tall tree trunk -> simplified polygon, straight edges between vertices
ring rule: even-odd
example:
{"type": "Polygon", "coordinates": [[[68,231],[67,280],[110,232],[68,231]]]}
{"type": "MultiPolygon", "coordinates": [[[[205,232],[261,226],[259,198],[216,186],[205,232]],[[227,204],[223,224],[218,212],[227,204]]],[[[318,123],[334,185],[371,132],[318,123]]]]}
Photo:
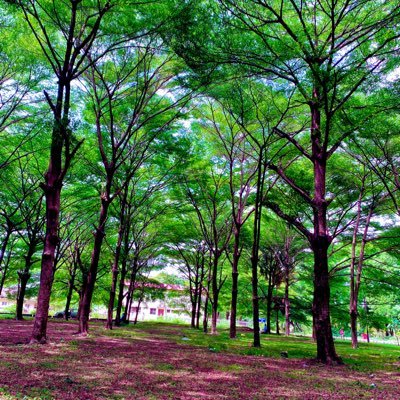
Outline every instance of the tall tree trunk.
{"type": "Polygon", "coordinates": [[[109,204],[110,206],[109,194],[111,190],[111,181],[109,180],[106,186],[106,190],[101,197],[101,207],[99,221],[94,237],[94,245],[91,257],[91,262],[82,299],[81,310],[79,321],[79,334],[86,335],[88,332],[89,327],[88,322],[91,309],[91,303],[96,281],[100,256],[103,240],[105,236],[105,227],[107,219],[109,204]]]}
{"type": "Polygon", "coordinates": [[[262,201],[264,187],[265,171],[263,160],[264,160],[264,147],[261,145],[259,154],[258,163],[255,206],[253,230],[253,242],[251,256],[252,286],[253,325],[253,347],[261,347],[260,329],[259,320],[259,307],[258,284],[258,271],[259,257],[260,235],[261,223],[262,201]]]}
{"type": "Polygon", "coordinates": [[[196,313],[196,315],[195,328],[199,329],[200,325],[201,307],[201,299],[203,286],[200,283],[199,290],[199,294],[197,298],[196,313]]]}
{"type": "Polygon", "coordinates": [[[112,280],[109,297],[108,312],[107,316],[106,329],[112,329],[113,315],[113,311],[115,302],[116,292],[117,283],[119,271],[118,270],[118,266],[114,263],[112,270],[112,280]]]}
{"type": "Polygon", "coordinates": [[[125,288],[125,281],[127,273],[127,267],[126,269],[127,263],[125,255],[122,260],[121,270],[119,283],[118,292],[117,304],[116,311],[115,324],[116,326],[120,326],[121,322],[121,314],[123,306],[123,300],[125,296],[124,292],[125,288]]]}
{"type": "Polygon", "coordinates": [[[120,259],[125,228],[124,223],[124,211],[125,207],[122,206],[120,217],[120,227],[118,235],[118,239],[115,252],[114,261],[112,267],[112,280],[110,289],[107,320],[106,329],[112,329],[113,313],[115,302],[116,293],[118,278],[119,271],[118,267],[120,259]]]}
{"type": "Polygon", "coordinates": [[[211,303],[212,309],[211,334],[216,335],[217,331],[218,311],[220,287],[218,283],[218,270],[219,258],[218,254],[214,254],[213,260],[212,285],[212,299],[211,303]]]}
{"type": "Polygon", "coordinates": [[[234,239],[234,243],[232,265],[232,286],[231,297],[230,320],[230,339],[236,338],[236,333],[237,335],[236,328],[237,311],[238,291],[238,275],[239,277],[238,267],[240,256],[240,240],[239,233],[235,227],[234,239]]]}
{"type": "Polygon", "coordinates": [[[313,224],[314,230],[311,241],[311,246],[314,256],[314,287],[313,308],[314,324],[317,347],[317,359],[322,362],[327,364],[342,363],[341,359],[337,356],[335,349],[332,332],[330,316],[330,291],[328,261],[328,249],[331,243],[331,239],[328,233],[327,218],[327,209],[328,203],[326,199],[326,172],[327,154],[326,147],[327,143],[322,144],[321,125],[321,113],[319,107],[318,91],[315,87],[313,94],[314,102],[310,105],[311,113],[311,127],[312,159],[314,167],[314,197],[312,201],[313,209],[313,224]]]}
{"type": "Polygon", "coordinates": [[[350,319],[351,333],[352,347],[357,349],[358,345],[357,331],[358,303],[358,293],[355,275],[356,277],[356,257],[357,237],[360,224],[361,216],[361,204],[364,191],[364,187],[362,187],[357,202],[357,216],[353,230],[351,253],[350,272],[350,303],[349,307],[350,319]]]}
{"type": "MultiPolygon", "coordinates": [[[[51,293],[54,276],[54,267],[55,255],[59,239],[58,233],[59,229],[60,199],[62,184],[60,180],[62,169],[61,162],[64,141],[63,138],[66,134],[65,129],[60,122],[61,110],[58,114],[59,117],[54,124],[49,166],[45,178],[45,183],[43,186],[46,202],[46,231],[42,256],[40,282],[36,313],[30,343],[46,343],[47,339],[47,329],[48,313],[51,293]]],[[[59,90],[58,100],[62,103],[63,93],[62,86],[59,90]]]]}
{"type": "Polygon", "coordinates": [[[199,329],[200,327],[201,305],[202,301],[202,296],[204,287],[203,284],[205,276],[205,260],[204,251],[201,256],[201,258],[200,271],[198,283],[199,281],[199,289],[197,301],[196,320],[196,328],[199,329]]]}
{"type": "Polygon", "coordinates": [[[75,282],[75,274],[73,274],[70,278],[68,284],[68,289],[64,311],[64,316],[65,320],[68,320],[70,316],[70,310],[72,297],[73,293],[73,289],[75,282]]]}
{"type": "Polygon", "coordinates": [[[290,335],[290,311],[289,290],[289,271],[287,266],[286,270],[285,285],[285,295],[284,299],[285,313],[285,335],[288,336],[290,335]]]}
{"type": "Polygon", "coordinates": [[[99,268],[99,264],[101,249],[106,232],[105,232],[108,216],[108,212],[111,202],[110,196],[113,177],[115,171],[111,167],[106,168],[107,174],[105,189],[100,198],[101,202],[99,221],[94,234],[94,242],[92,254],[90,262],[90,266],[87,278],[87,282],[85,286],[85,290],[83,294],[82,301],[81,313],[79,317],[79,334],[83,335],[87,335],[89,331],[89,320],[90,308],[92,303],[92,299],[97,277],[97,272],[99,268]]]}
{"type": "MultiPolygon", "coordinates": [[[[68,320],[70,315],[69,314],[72,297],[75,283],[76,275],[78,267],[80,265],[82,269],[82,264],[80,256],[80,250],[77,244],[75,246],[75,255],[76,259],[74,261],[73,266],[68,283],[68,289],[64,311],[64,317],[67,321],[68,320]]],[[[79,317],[79,309],[78,311],[78,319],[79,317]]],[[[84,282],[84,275],[83,277],[82,276],[84,282]]]]}
{"type": "Polygon", "coordinates": [[[198,292],[198,279],[199,279],[198,275],[198,271],[197,269],[195,280],[193,286],[190,283],[190,289],[188,289],[192,292],[190,296],[191,306],[191,328],[195,328],[196,326],[196,314],[197,310],[198,292]]]}
{"type": "Polygon", "coordinates": [[[206,333],[208,332],[208,313],[209,295],[211,279],[211,268],[209,268],[207,281],[206,296],[204,303],[203,325],[203,332],[206,333]]]}
{"type": "Polygon", "coordinates": [[[196,326],[196,320],[197,302],[197,296],[195,296],[193,301],[191,301],[191,328],[195,328],[196,326]]]}
{"type": "MultiPolygon", "coordinates": [[[[370,206],[366,221],[360,246],[360,250],[358,258],[357,266],[357,270],[354,275],[354,263],[353,266],[353,274],[351,274],[351,284],[350,315],[351,325],[352,347],[354,348],[358,347],[357,327],[358,313],[358,299],[361,283],[361,279],[364,261],[365,249],[367,243],[368,237],[368,232],[371,221],[375,207],[374,201],[370,206]]],[[[354,243],[354,261],[355,259],[355,251],[356,243],[354,243]]],[[[360,216],[361,214],[361,203],[360,205],[360,216]]],[[[368,342],[369,340],[369,334],[368,336],[368,342]]],[[[358,225],[357,228],[358,231],[358,225]]],[[[354,241],[354,235],[353,238],[354,241]]]]}
{"type": "MultiPolygon", "coordinates": [[[[114,266],[117,270],[118,275],[118,266],[121,259],[121,266],[120,281],[119,281],[115,323],[116,327],[120,325],[121,313],[125,282],[127,257],[129,250],[129,236],[130,230],[128,225],[130,220],[129,212],[130,208],[127,203],[128,190],[128,186],[127,184],[119,198],[120,200],[120,210],[119,214],[120,226],[118,234],[118,240],[114,259],[113,274],[113,281],[114,279],[114,266]]],[[[111,288],[112,292],[114,286],[114,298],[112,302],[112,307],[114,307],[116,292],[118,281],[117,276],[115,276],[115,282],[112,283],[111,288]]],[[[110,307],[112,295],[110,291],[110,302],[109,307],[110,307]]],[[[112,322],[112,312],[111,314],[111,324],[112,322]]]]}
{"type": "Polygon", "coordinates": [[[270,270],[268,277],[267,299],[267,305],[266,326],[266,332],[267,334],[271,334],[271,322],[272,306],[272,302],[273,292],[274,286],[272,282],[272,271],[270,270]]]}
{"type": "Polygon", "coordinates": [[[128,290],[126,295],[125,312],[125,318],[126,322],[130,322],[130,311],[132,302],[133,294],[135,286],[139,260],[137,255],[135,255],[131,267],[131,272],[129,285],[128,290]]]}

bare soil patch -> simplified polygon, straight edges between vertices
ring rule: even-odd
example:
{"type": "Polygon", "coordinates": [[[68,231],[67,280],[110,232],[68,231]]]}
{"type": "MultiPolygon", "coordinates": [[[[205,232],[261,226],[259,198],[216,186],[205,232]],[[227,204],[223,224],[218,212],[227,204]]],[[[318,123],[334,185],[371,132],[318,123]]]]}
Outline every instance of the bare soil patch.
{"type": "Polygon", "coordinates": [[[169,340],[168,333],[175,335],[180,333],[179,326],[160,326],[160,330],[154,329],[146,334],[133,336],[109,337],[100,325],[92,327],[92,334],[88,337],[78,337],[72,334],[78,329],[76,322],[49,321],[49,337],[51,341],[48,345],[28,345],[27,341],[32,327],[32,321],[0,320],[0,399],[133,399],[211,399],[317,399],[400,399],[400,373],[380,371],[371,375],[353,371],[348,367],[325,367],[307,360],[285,359],[275,359],[256,356],[242,356],[226,352],[214,353],[207,348],[190,346],[184,343],[176,343],[172,335],[169,340]]]}

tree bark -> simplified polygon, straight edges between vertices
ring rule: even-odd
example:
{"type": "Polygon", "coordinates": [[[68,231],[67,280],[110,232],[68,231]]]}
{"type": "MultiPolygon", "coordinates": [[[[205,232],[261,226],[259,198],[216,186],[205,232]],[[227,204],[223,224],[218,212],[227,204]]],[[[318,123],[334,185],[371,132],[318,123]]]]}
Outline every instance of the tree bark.
{"type": "Polygon", "coordinates": [[[64,317],[67,321],[69,318],[69,313],[73,292],[75,283],[76,273],[77,266],[75,265],[72,273],[68,282],[68,289],[64,311],[64,317]]]}
{"type": "Polygon", "coordinates": [[[285,307],[285,335],[288,336],[290,335],[290,310],[289,289],[289,267],[288,265],[286,266],[285,289],[284,305],[285,307]]]}
{"type": "Polygon", "coordinates": [[[232,258],[232,284],[231,297],[230,320],[230,339],[236,338],[236,333],[237,335],[236,328],[237,311],[238,291],[238,275],[239,277],[238,267],[240,256],[240,241],[239,232],[236,226],[234,234],[234,245],[232,258]]]}
{"type": "Polygon", "coordinates": [[[319,237],[314,243],[313,252],[314,250],[314,292],[313,309],[315,333],[315,337],[317,344],[317,359],[322,362],[328,364],[332,364],[341,363],[341,359],[337,356],[334,345],[330,319],[330,287],[329,282],[328,259],[327,251],[329,244],[326,237],[319,237]]]}
{"type": "Polygon", "coordinates": [[[267,305],[266,326],[266,332],[267,334],[271,334],[271,320],[272,306],[272,302],[273,292],[274,286],[272,282],[272,273],[271,268],[268,277],[267,299],[267,305]]]}
{"type": "Polygon", "coordinates": [[[257,169],[257,176],[256,193],[255,206],[253,230],[253,240],[251,256],[252,286],[253,325],[253,347],[261,347],[260,329],[259,320],[259,308],[258,285],[258,273],[260,238],[262,203],[265,174],[264,161],[264,147],[261,145],[258,157],[257,169]]]}
{"type": "Polygon", "coordinates": [[[210,282],[211,278],[210,273],[211,275],[211,269],[209,269],[209,273],[207,281],[206,296],[204,303],[203,325],[203,332],[206,333],[208,332],[208,308],[209,298],[210,282]]]}
{"type": "Polygon", "coordinates": [[[131,268],[131,272],[129,286],[126,297],[125,312],[125,316],[126,322],[130,322],[130,314],[133,295],[136,279],[138,269],[138,265],[139,261],[137,255],[135,255],[133,259],[133,262],[131,268]]]}
{"type": "Polygon", "coordinates": [[[105,226],[108,214],[108,209],[110,204],[109,197],[111,183],[108,181],[109,188],[101,197],[101,206],[99,222],[94,235],[94,245],[91,257],[91,262],[87,277],[87,281],[83,293],[81,306],[79,320],[79,329],[78,333],[82,335],[87,335],[88,333],[89,326],[88,322],[91,309],[91,303],[98,271],[98,267],[103,240],[105,236],[105,226]]]}
{"type": "Polygon", "coordinates": [[[218,276],[219,254],[214,253],[213,261],[212,285],[212,299],[211,303],[212,309],[211,334],[215,335],[217,332],[218,310],[219,300],[219,295],[221,287],[218,283],[218,276]]]}
{"type": "Polygon", "coordinates": [[[19,280],[20,280],[19,284],[19,288],[17,297],[16,312],[16,319],[19,320],[23,320],[23,309],[24,299],[26,291],[27,282],[28,282],[31,276],[31,274],[27,271],[18,271],[19,280]]]}
{"type": "Polygon", "coordinates": [[[108,308],[108,312],[106,325],[106,329],[112,329],[113,317],[113,312],[116,294],[116,290],[119,271],[118,270],[118,266],[114,263],[112,270],[112,281],[110,291],[108,308]]]}
{"type": "Polygon", "coordinates": [[[280,335],[279,317],[279,312],[280,312],[279,308],[277,309],[276,310],[276,315],[275,313],[276,321],[276,334],[279,335],[280,335]]]}
{"type": "MultiPolygon", "coordinates": [[[[51,293],[54,276],[54,263],[56,250],[59,240],[58,234],[61,190],[62,184],[59,180],[61,173],[61,159],[63,144],[61,129],[57,121],[53,132],[53,136],[51,149],[50,164],[45,177],[45,183],[44,188],[46,203],[46,231],[42,256],[40,283],[36,313],[30,343],[40,343],[42,344],[47,342],[47,327],[48,313],[51,293]]],[[[61,99],[62,97],[62,89],[61,91],[61,99]]]]}
{"type": "Polygon", "coordinates": [[[314,198],[312,199],[313,213],[313,223],[314,231],[311,240],[311,246],[314,256],[314,289],[313,308],[314,324],[317,347],[317,359],[322,362],[328,364],[342,363],[341,359],[336,354],[331,327],[330,312],[330,291],[328,261],[328,249],[332,240],[328,233],[327,218],[326,183],[326,165],[328,157],[326,149],[327,143],[322,144],[321,129],[321,115],[319,101],[319,94],[317,88],[314,88],[313,95],[313,101],[310,106],[311,114],[311,128],[312,158],[314,169],[314,198]]]}
{"type": "Polygon", "coordinates": [[[125,296],[124,292],[125,288],[125,281],[127,273],[127,269],[126,267],[127,263],[125,255],[122,261],[120,277],[119,283],[118,294],[116,311],[115,324],[116,326],[120,326],[121,322],[121,313],[123,305],[123,300],[125,296]]]}

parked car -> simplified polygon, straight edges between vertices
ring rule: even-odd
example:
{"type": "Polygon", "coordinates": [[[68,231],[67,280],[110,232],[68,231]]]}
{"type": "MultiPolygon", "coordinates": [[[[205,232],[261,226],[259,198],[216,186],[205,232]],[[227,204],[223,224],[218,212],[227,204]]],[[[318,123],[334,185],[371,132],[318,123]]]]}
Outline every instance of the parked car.
{"type": "MultiPolygon", "coordinates": [[[[72,310],[69,310],[68,317],[73,319],[77,318],[78,314],[78,310],[74,309],[70,309],[72,310]]],[[[65,318],[65,311],[57,311],[53,316],[53,318],[65,318]]]]}

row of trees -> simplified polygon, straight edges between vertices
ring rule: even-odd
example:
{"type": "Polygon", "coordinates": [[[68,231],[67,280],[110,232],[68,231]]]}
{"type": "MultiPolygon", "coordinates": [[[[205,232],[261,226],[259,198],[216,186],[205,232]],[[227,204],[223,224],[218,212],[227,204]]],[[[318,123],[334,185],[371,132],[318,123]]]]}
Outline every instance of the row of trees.
{"type": "Polygon", "coordinates": [[[42,251],[37,311],[31,341],[45,343],[49,305],[54,288],[67,284],[66,311],[75,291],[79,297],[79,333],[86,334],[92,302],[108,302],[107,327],[120,323],[124,303],[128,314],[137,282],[151,270],[169,263],[188,277],[193,327],[199,327],[203,309],[203,327],[207,331],[209,307],[211,311],[211,333],[216,333],[218,316],[229,284],[230,336],[235,338],[238,306],[251,298],[255,346],[260,346],[259,301],[266,298],[269,332],[272,307],[285,313],[287,335],[293,322],[302,320],[312,297],[312,323],[320,362],[341,363],[334,347],[331,322],[331,285],[335,304],[348,296],[353,345],[357,346],[359,302],[366,292],[363,277],[367,268],[369,283],[368,296],[392,296],[396,302],[396,277],[398,230],[398,45],[400,8],[396,2],[356,1],[245,1],[225,0],[185,2],[163,1],[138,5],[115,1],[68,0],[60,3],[53,0],[2,1],[2,53],[7,61],[1,68],[0,131],[4,145],[1,151],[0,170],[4,191],[2,202],[1,286],[18,279],[18,318],[22,318],[23,300],[38,259],[37,252],[42,251]],[[281,307],[273,288],[284,287],[281,307]],[[105,281],[109,285],[107,300],[101,299],[105,281]],[[295,315],[295,301],[304,308],[295,315]],[[268,284],[259,282],[260,271],[268,284]],[[312,280],[312,296],[307,295],[312,280]]]}

